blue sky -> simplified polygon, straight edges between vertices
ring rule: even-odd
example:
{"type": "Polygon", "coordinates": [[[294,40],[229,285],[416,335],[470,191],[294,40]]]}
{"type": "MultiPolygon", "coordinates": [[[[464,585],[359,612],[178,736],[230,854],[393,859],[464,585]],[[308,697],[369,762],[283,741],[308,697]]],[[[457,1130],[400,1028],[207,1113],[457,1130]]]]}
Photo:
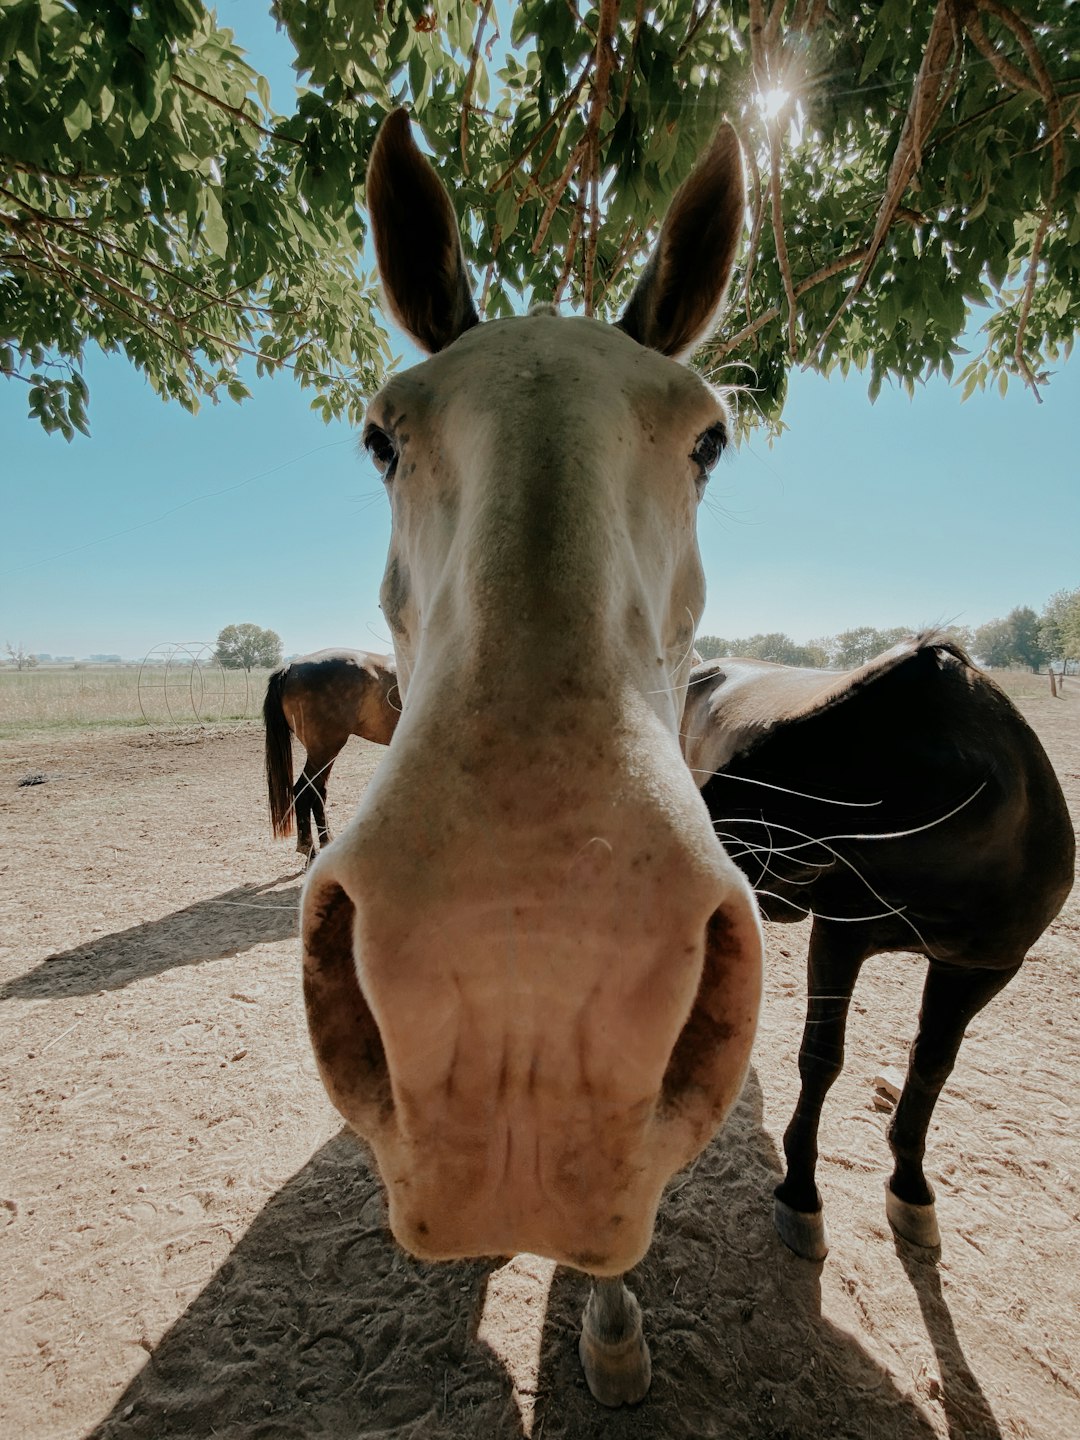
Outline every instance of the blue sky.
{"type": "MultiPolygon", "coordinates": [[[[248,620],[278,630],[289,653],[336,645],[386,649],[389,639],[378,609],[378,586],[390,527],[380,481],[346,425],[325,426],[289,377],[255,382],[251,401],[204,408],[196,418],[161,402],[121,358],[94,354],[87,365],[92,438],[47,436],[25,416],[25,386],[0,383],[2,562],[0,569],[0,641],[23,642],[30,651],[80,655],[108,651],[135,658],[166,642],[212,640],[223,625],[248,620]]],[[[773,446],[756,437],[715,472],[699,528],[709,593],[702,631],[731,637],[779,629],[802,641],[860,624],[913,626],[947,619],[975,626],[1022,603],[1039,608],[1053,590],[1080,585],[1079,358],[1056,373],[1040,405],[1015,382],[1004,399],[994,390],[961,404],[959,390],[932,380],[913,399],[887,388],[871,407],[864,381],[793,374],[785,418],[790,428],[773,446]]],[[[289,48],[253,0],[232,0],[217,8],[272,85],[277,106],[289,109],[289,48]]]]}

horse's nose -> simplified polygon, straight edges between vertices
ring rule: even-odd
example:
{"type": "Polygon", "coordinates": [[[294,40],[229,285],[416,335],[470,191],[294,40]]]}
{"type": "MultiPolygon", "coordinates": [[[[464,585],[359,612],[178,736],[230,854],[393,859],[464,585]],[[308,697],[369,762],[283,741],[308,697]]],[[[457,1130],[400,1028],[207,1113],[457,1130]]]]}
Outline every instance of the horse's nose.
{"type": "Polygon", "coordinates": [[[595,1271],[625,1269],[645,1252],[662,1186],[708,1139],[738,1091],[749,1055],[760,988],[760,937],[750,892],[715,840],[698,793],[676,753],[670,769],[654,761],[647,776],[580,771],[573,782],[548,775],[548,789],[504,787],[496,766],[483,794],[443,810],[395,742],[382,777],[351,828],[316,864],[304,901],[305,985],[310,1027],[324,1080],[337,1107],[371,1143],[389,1194],[392,1227],[403,1245],[428,1259],[531,1250],[595,1271]]]}

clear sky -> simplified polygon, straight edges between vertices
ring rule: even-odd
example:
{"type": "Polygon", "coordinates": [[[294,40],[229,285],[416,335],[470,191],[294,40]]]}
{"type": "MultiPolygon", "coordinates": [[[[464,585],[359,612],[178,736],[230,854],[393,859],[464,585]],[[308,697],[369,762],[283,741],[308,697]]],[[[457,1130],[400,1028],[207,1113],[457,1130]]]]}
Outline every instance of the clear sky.
{"type": "MultiPolygon", "coordinates": [[[[133,659],[166,642],[212,641],[225,624],[250,621],[279,631],[288,654],[332,645],[389,648],[377,598],[390,521],[381,483],[346,425],[324,425],[290,376],[255,383],[251,401],[205,407],[196,418],[160,402],[122,358],[90,354],[91,438],[47,436],[27,418],[25,385],[0,382],[0,639],[56,655],[116,652],[133,659]]],[[[1056,373],[1040,404],[1015,381],[1004,399],[994,390],[960,405],[960,390],[932,380],[913,399],[888,387],[871,407],[864,381],[793,374],[785,418],[790,429],[772,446],[756,437],[715,471],[699,528],[709,594],[701,631],[732,637],[780,629],[801,641],[865,623],[882,627],[952,620],[973,626],[1080,583],[1080,356],[1056,373]]],[[[289,109],[290,50],[254,0],[226,0],[217,10],[271,82],[278,107],[289,109]]]]}

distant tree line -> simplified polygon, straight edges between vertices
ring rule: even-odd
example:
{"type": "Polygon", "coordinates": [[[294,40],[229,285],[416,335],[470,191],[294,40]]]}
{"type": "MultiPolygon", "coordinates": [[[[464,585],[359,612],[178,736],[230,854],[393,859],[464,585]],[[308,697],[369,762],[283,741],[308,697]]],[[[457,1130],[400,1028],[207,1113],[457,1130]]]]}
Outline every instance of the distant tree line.
{"type": "MultiPolygon", "coordinates": [[[[728,639],[707,635],[699,635],[694,643],[704,659],[732,656],[761,659],[789,665],[817,668],[851,668],[863,664],[914,632],[908,627],[895,627],[887,630],[863,625],[835,635],[798,644],[783,632],[774,632],[737,639],[728,639]]],[[[954,626],[952,632],[965,644],[967,632],[961,635],[954,626]]]]}
{"type": "MultiPolygon", "coordinates": [[[[992,620],[975,629],[953,624],[943,629],[987,668],[1027,667],[1036,671],[1048,664],[1060,670],[1080,662],[1080,588],[1055,592],[1046,603],[1041,615],[1029,606],[1017,606],[1005,618],[992,620]]],[[[800,644],[782,632],[759,633],[745,638],[730,639],[711,635],[699,635],[694,644],[704,659],[728,656],[761,659],[783,664],[817,668],[846,669],[859,666],[916,632],[917,627],[878,628],[862,626],[800,644]]]]}

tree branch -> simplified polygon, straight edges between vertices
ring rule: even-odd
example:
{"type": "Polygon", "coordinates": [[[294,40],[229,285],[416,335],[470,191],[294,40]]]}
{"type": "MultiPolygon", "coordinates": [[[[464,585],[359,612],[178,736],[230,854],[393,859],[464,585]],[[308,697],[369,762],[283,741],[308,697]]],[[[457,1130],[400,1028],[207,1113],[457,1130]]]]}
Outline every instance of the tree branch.
{"type": "MultiPolygon", "coordinates": [[[[782,154],[781,137],[781,123],[786,113],[786,106],[768,121],[768,133],[770,152],[770,181],[771,217],[777,261],[784,287],[788,308],[788,347],[793,359],[797,348],[797,308],[784,227],[781,181],[782,154]]],[[[769,87],[771,68],[768,41],[768,26],[765,22],[763,0],[750,0],[749,10],[752,63],[758,92],[763,94],[769,87]]],[[[783,7],[783,0],[776,0],[768,25],[783,7]]]]}
{"type": "MultiPolygon", "coordinates": [[[[595,56],[590,51],[581,72],[570,93],[540,128],[523,149],[488,188],[488,193],[495,194],[506,181],[514,175],[552,126],[559,126],[573,108],[591,71],[595,56]]],[[[536,169],[541,173],[557,144],[561,129],[536,169]]]]}
{"type": "Polygon", "coordinates": [[[591,316],[594,310],[593,283],[596,248],[600,226],[599,203],[600,169],[600,128],[610,92],[610,82],[616,59],[614,44],[620,0],[601,0],[595,50],[596,57],[595,74],[584,141],[588,165],[587,186],[590,190],[590,221],[586,242],[583,286],[585,314],[591,316]]]}
{"type": "Polygon", "coordinates": [[[181,76],[174,71],[171,77],[173,82],[182,88],[202,98],[268,138],[298,147],[302,146],[303,142],[284,135],[264,126],[244,109],[233,105],[181,76]]]}
{"type": "Polygon", "coordinates": [[[483,4],[477,23],[470,55],[469,67],[464,88],[462,93],[460,131],[460,150],[463,172],[467,177],[470,173],[467,159],[468,117],[479,60],[479,55],[483,33],[489,17],[493,0],[483,0],[483,4]]]}
{"type": "Polygon", "coordinates": [[[531,247],[531,254],[536,255],[542,246],[555,213],[572,176],[585,150],[586,138],[582,137],[573,148],[563,171],[548,196],[537,232],[531,247]]]}
{"type": "MultiPolygon", "coordinates": [[[[810,276],[794,285],[794,292],[796,299],[845,270],[864,261],[869,251],[869,247],[862,247],[833,260],[810,276]]],[[[710,359],[720,360],[781,315],[783,307],[776,305],[760,313],[749,323],[733,335],[721,342],[711,351],[710,359]]]]}

